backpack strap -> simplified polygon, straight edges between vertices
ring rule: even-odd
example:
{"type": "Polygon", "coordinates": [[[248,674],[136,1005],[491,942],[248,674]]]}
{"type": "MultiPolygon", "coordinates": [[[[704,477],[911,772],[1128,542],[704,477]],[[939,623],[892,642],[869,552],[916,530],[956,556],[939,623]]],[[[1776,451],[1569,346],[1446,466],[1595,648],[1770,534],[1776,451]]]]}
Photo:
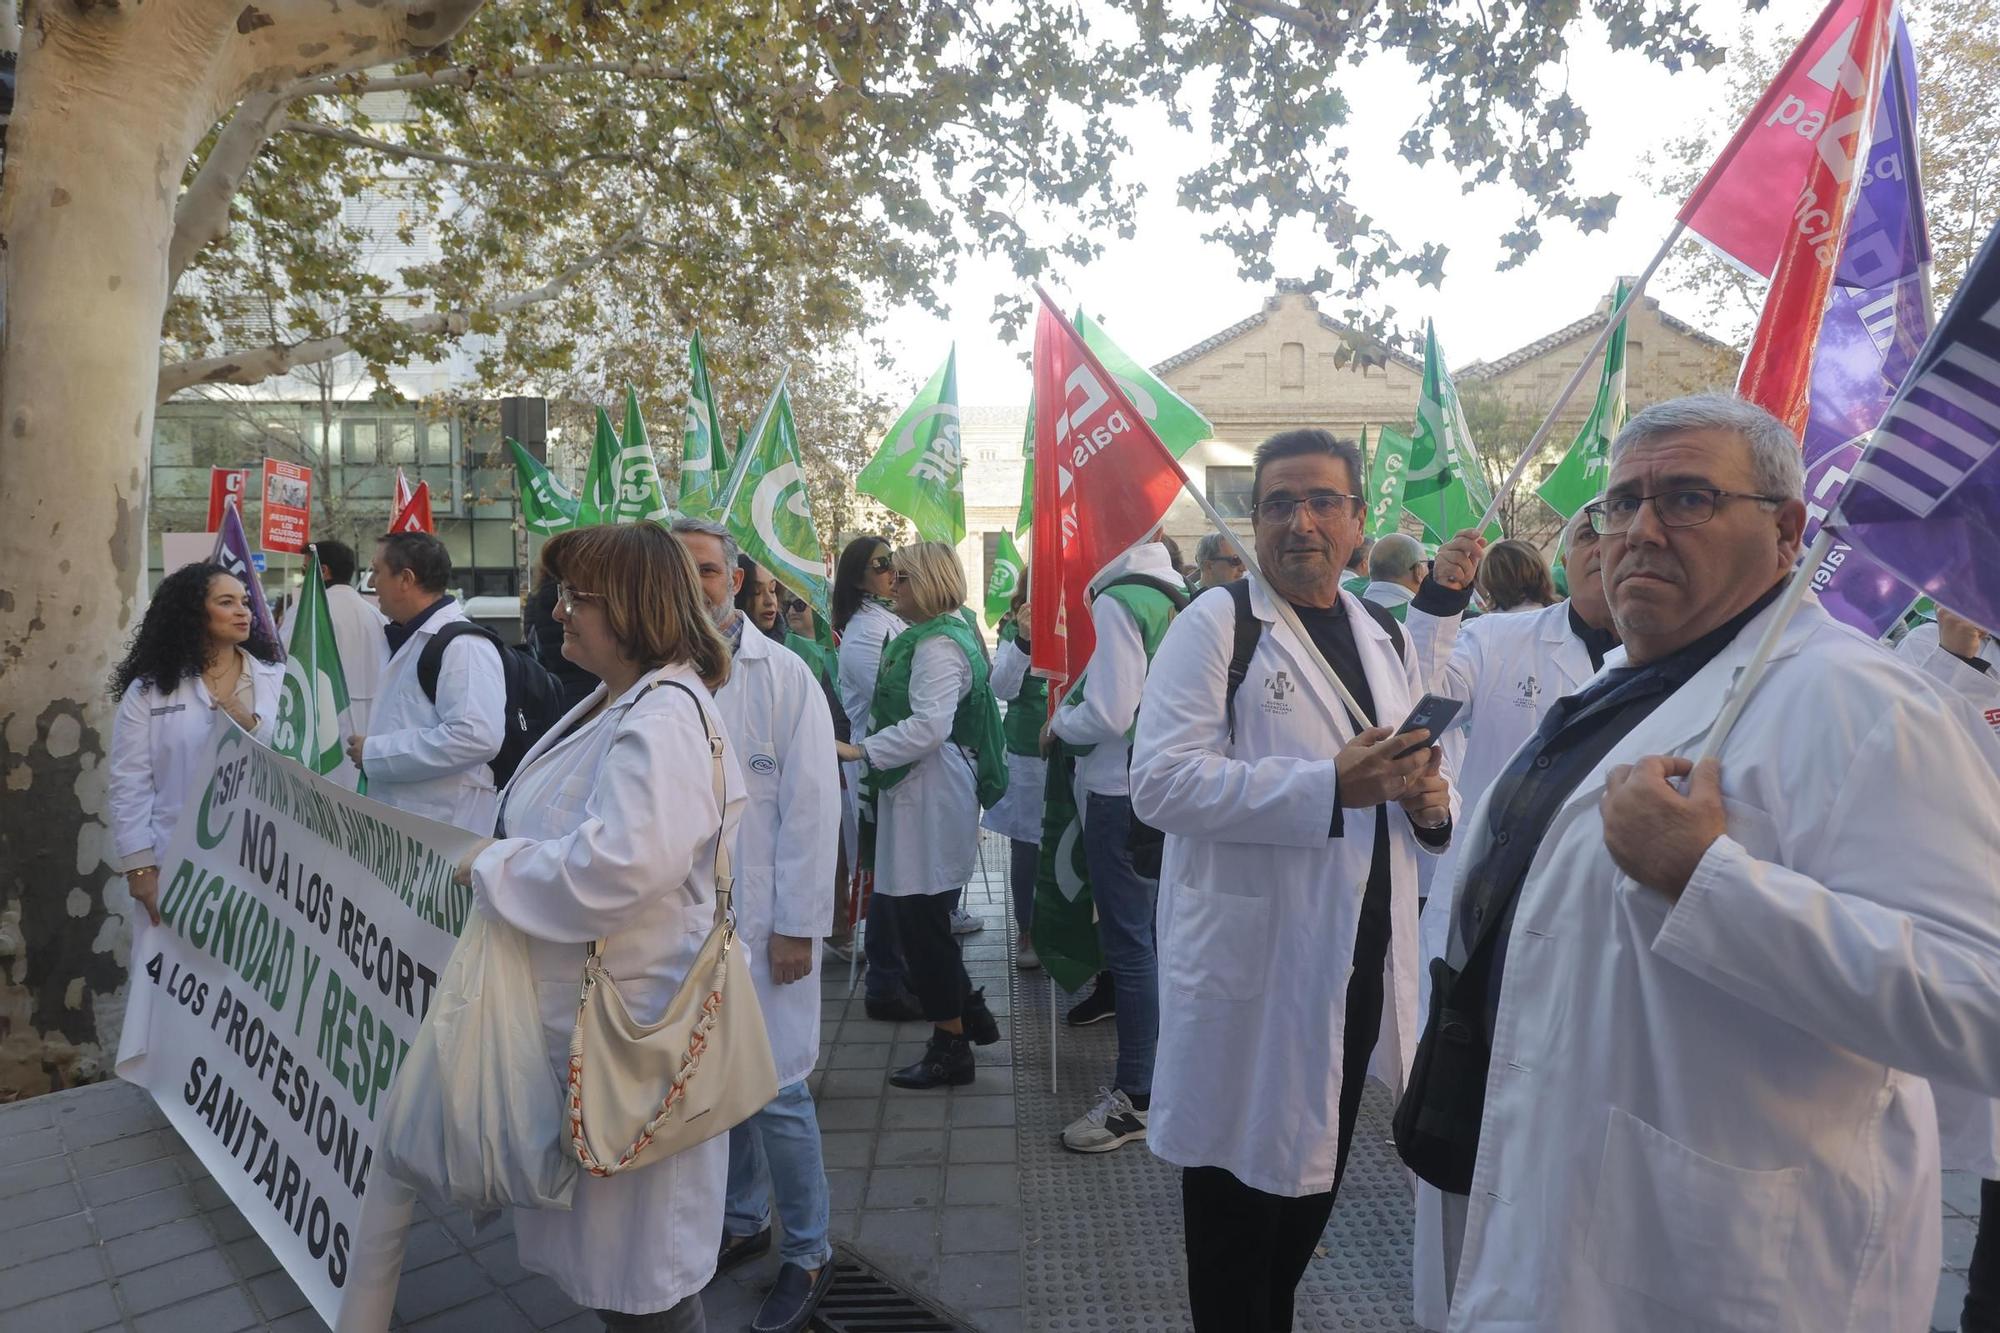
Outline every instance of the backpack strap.
{"type": "Polygon", "coordinates": [[[1262,633],[1262,624],[1253,613],[1251,606],[1251,588],[1249,579],[1239,579],[1225,585],[1234,606],[1232,651],[1228,666],[1225,705],[1229,739],[1233,742],[1235,737],[1234,699],[1245,678],[1262,633]]]}
{"type": "Polygon", "coordinates": [[[1169,600],[1175,614],[1186,608],[1191,599],[1184,586],[1177,588],[1162,580],[1143,574],[1127,574],[1111,581],[1098,588],[1092,595],[1092,600],[1115,587],[1137,587],[1159,592],[1169,600]]]}
{"type": "Polygon", "coordinates": [[[505,662],[503,645],[497,634],[483,626],[467,620],[458,620],[446,624],[434,633],[421,651],[417,665],[418,682],[426,698],[435,705],[438,678],[445,650],[455,639],[470,634],[486,639],[503,652],[503,667],[505,662]]]}
{"type": "Polygon", "coordinates": [[[1366,599],[1356,596],[1361,604],[1382,629],[1387,633],[1396,651],[1399,660],[1407,662],[1407,655],[1403,627],[1388,609],[1366,599]]]}

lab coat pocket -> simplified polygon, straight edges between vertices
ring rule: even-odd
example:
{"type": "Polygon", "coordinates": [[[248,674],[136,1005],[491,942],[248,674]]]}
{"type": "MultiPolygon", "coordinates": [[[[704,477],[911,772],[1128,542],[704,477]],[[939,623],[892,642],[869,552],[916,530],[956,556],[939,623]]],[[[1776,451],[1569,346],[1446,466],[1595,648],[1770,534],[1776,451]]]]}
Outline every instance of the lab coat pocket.
{"type": "Polygon", "coordinates": [[[1270,926],[1271,906],[1269,899],[1234,895],[1182,885],[1179,889],[1168,937],[1166,972],[1176,989],[1195,998],[1229,1001],[1248,1001],[1263,995],[1271,962],[1270,926]]]}
{"type": "Polygon", "coordinates": [[[1767,1171],[1740,1169],[1700,1154],[1615,1106],[1610,1112],[1588,1242],[1589,1261],[1606,1282],[1636,1291],[1708,1326],[1737,1333],[1759,1333],[1779,1327],[1793,1235],[1801,1201],[1803,1172],[1798,1168],[1767,1171]]]}
{"type": "Polygon", "coordinates": [[[548,823],[553,827],[569,830],[582,823],[582,814],[595,785],[594,775],[585,774],[569,778],[558,784],[547,799],[548,823]]]}

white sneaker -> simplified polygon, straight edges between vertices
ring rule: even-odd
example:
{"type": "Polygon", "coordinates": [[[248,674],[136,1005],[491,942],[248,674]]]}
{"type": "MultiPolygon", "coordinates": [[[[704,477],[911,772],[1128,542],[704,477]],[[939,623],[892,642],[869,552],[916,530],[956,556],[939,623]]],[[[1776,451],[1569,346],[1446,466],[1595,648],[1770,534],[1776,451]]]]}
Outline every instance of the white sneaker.
{"type": "Polygon", "coordinates": [[[955,935],[962,935],[979,932],[985,928],[983,921],[963,908],[953,909],[951,916],[951,932],[955,935]]]}
{"type": "Polygon", "coordinates": [[[1119,1089],[1101,1088],[1099,1101],[1087,1112],[1063,1131],[1060,1142],[1066,1150],[1082,1153],[1099,1153],[1112,1151],[1131,1141],[1145,1139],[1147,1112],[1135,1109],[1126,1093],[1119,1089]]]}
{"type": "Polygon", "coordinates": [[[1042,965],[1031,939],[1024,935],[1018,941],[1016,964],[1018,970],[1027,971],[1040,969],[1042,965]]]}

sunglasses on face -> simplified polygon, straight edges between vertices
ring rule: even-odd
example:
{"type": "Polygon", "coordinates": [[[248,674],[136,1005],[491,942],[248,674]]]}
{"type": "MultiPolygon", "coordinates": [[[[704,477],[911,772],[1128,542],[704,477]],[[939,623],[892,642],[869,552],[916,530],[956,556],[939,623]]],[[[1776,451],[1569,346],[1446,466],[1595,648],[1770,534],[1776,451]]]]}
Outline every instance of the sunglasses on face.
{"type": "Polygon", "coordinates": [[[893,557],[889,555],[882,555],[873,558],[869,564],[869,569],[875,573],[882,573],[887,572],[893,568],[893,557]]]}
{"type": "Polygon", "coordinates": [[[801,614],[807,610],[807,603],[801,600],[793,600],[786,607],[787,612],[791,614],[801,614]]]}

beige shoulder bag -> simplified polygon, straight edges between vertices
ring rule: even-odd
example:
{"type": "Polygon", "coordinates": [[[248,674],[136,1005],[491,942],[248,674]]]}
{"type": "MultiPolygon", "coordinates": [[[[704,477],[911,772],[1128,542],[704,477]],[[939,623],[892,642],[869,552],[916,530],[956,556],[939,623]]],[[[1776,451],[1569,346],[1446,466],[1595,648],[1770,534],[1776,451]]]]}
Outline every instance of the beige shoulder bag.
{"type": "MultiPolygon", "coordinates": [[[[726,1132],[766,1106],[777,1094],[774,1063],[752,976],[738,943],[731,906],[731,861],[723,830],[718,830],[714,855],[715,921],[707,940],[663,1016],[653,1024],[636,1023],[602,960],[603,940],[591,943],[583,972],[578,1016],[571,1043],[568,1083],[570,1133],[579,1164],[593,1175],[606,1176],[658,1161],[726,1132]]],[[[691,690],[675,681],[659,681],[682,690],[695,705],[709,743],[717,809],[725,809],[724,744],[691,690]]]]}

